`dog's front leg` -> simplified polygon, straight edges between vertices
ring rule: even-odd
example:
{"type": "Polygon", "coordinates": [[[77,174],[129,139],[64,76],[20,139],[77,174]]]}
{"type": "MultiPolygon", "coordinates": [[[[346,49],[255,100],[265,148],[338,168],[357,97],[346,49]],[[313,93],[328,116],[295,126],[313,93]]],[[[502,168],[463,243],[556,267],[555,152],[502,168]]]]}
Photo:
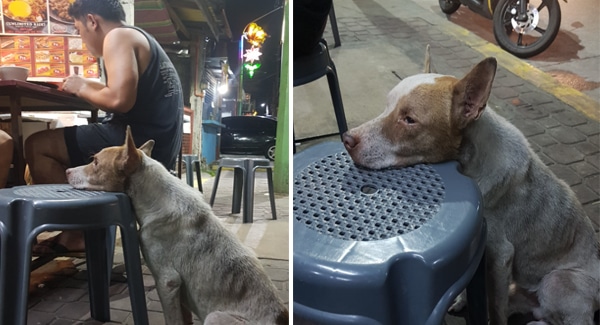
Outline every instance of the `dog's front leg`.
{"type": "Polygon", "coordinates": [[[167,271],[156,275],[155,277],[159,279],[156,283],[157,290],[163,309],[165,324],[181,325],[184,324],[184,320],[180,297],[181,279],[178,273],[174,271],[167,271]]]}
{"type": "Polygon", "coordinates": [[[512,268],[514,252],[514,248],[510,242],[504,238],[501,240],[494,240],[494,238],[488,238],[488,243],[486,247],[487,265],[487,285],[488,307],[490,319],[490,325],[506,325],[508,316],[509,292],[509,286],[512,280],[512,268]]]}

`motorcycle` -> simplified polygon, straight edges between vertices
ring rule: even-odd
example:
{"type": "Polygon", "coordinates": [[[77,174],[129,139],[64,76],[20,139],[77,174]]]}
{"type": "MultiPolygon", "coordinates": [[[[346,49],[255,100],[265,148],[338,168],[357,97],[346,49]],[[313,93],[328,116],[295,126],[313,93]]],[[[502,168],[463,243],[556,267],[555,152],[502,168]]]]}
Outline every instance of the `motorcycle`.
{"type": "Polygon", "coordinates": [[[461,5],[465,5],[474,12],[493,21],[493,30],[495,38],[499,46],[510,53],[521,58],[526,58],[534,56],[542,52],[548,48],[556,37],[560,28],[561,16],[561,11],[558,0],[438,0],[442,13],[451,14],[458,10],[461,5]]]}

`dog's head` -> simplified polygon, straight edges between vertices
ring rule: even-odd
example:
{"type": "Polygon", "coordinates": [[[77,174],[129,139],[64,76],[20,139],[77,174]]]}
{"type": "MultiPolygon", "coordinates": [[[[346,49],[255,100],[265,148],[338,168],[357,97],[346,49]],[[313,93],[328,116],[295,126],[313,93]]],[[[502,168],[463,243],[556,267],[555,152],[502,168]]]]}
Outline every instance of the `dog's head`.
{"type": "Polygon", "coordinates": [[[150,156],[154,144],[154,140],[149,140],[138,149],[135,145],[130,128],[128,125],[124,145],[105,148],[98,153],[94,155],[93,160],[90,164],[73,168],[67,169],[66,173],[69,184],[78,189],[118,192],[124,191],[125,183],[129,176],[135,172],[142,163],[144,154],[150,156]]]}
{"type": "Polygon", "coordinates": [[[496,69],[496,58],[487,58],[480,62],[462,79],[444,75],[430,73],[430,59],[427,51],[426,73],[415,75],[402,80],[388,95],[386,109],[380,116],[346,132],[343,136],[344,145],[354,162],[358,165],[373,169],[379,169],[391,167],[402,167],[422,163],[435,163],[456,158],[461,142],[464,128],[481,115],[487,103],[496,69]]]}

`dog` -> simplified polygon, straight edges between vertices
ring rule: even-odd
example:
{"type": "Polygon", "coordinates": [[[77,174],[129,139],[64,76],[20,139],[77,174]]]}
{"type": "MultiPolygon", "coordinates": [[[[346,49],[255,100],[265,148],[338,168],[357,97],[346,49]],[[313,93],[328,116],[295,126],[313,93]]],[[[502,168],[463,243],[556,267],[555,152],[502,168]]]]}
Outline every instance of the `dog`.
{"type": "MultiPolygon", "coordinates": [[[[386,109],[381,115],[343,134],[343,144],[356,165],[372,169],[397,168],[422,163],[436,163],[449,160],[457,160],[463,174],[475,180],[483,196],[483,215],[487,221],[488,233],[486,252],[488,304],[490,324],[506,325],[508,317],[514,313],[531,313],[536,320],[527,324],[593,325],[594,311],[600,307],[600,249],[593,227],[571,189],[554,175],[531,149],[524,135],[514,126],[486,106],[497,67],[495,58],[485,58],[461,79],[431,72],[429,52],[427,51],[425,72],[404,79],[388,93],[386,109]]],[[[465,303],[463,292],[450,309],[461,309],[465,303]]]]}
{"type": "Polygon", "coordinates": [[[130,197],[138,221],[141,247],[144,258],[155,280],[158,294],[163,308],[165,324],[192,324],[192,312],[207,324],[279,324],[288,324],[288,310],[276,293],[276,288],[270,280],[255,255],[247,248],[229,231],[223,227],[199,192],[172,175],[163,165],[149,157],[155,141],[151,140],[136,148],[128,126],[124,145],[106,148],[96,154],[90,164],[68,169],[66,173],[69,184],[77,189],[118,192],[124,192],[130,197]]]}

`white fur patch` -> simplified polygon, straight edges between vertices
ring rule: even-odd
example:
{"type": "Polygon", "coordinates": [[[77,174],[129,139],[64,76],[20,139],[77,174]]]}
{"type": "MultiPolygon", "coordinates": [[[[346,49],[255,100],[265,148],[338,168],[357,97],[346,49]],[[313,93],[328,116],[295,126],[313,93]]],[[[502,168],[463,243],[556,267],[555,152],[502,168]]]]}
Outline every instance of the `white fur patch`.
{"type": "Polygon", "coordinates": [[[385,110],[382,114],[383,117],[391,113],[400,99],[405,96],[409,94],[417,87],[424,84],[435,84],[437,78],[442,77],[445,75],[437,74],[419,74],[408,77],[404,79],[389,92],[387,98],[387,105],[385,110]]]}

